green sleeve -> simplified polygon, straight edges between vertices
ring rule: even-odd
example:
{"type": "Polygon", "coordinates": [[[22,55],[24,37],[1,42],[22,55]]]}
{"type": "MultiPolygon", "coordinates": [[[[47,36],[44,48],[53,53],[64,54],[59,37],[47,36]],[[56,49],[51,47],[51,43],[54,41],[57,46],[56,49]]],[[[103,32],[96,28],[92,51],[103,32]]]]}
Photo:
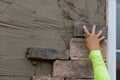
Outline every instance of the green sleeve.
{"type": "Polygon", "coordinates": [[[110,80],[110,77],[107,69],[101,54],[101,51],[99,50],[94,50],[90,52],[89,57],[92,62],[93,66],[94,74],[94,80],[110,80]]]}

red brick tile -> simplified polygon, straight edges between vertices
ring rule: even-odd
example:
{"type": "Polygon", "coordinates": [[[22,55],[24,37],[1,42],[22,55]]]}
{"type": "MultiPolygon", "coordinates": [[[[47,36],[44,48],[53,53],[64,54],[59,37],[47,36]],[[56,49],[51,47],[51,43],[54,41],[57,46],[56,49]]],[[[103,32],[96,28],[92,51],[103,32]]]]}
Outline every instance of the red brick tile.
{"type": "Polygon", "coordinates": [[[94,80],[92,79],[80,79],[70,78],[66,78],[63,80],[94,80]]]}
{"type": "MultiPolygon", "coordinates": [[[[73,60],[88,60],[89,52],[85,45],[85,39],[81,38],[72,38],[70,42],[70,58],[73,60]]],[[[102,54],[105,60],[105,58],[107,49],[106,51],[106,42],[108,41],[103,41],[101,44],[101,48],[102,54]]]]}
{"type": "Polygon", "coordinates": [[[33,79],[31,80],[64,80],[64,78],[55,78],[49,77],[45,76],[47,77],[40,76],[36,76],[38,77],[33,77],[33,79]]]}
{"type": "Polygon", "coordinates": [[[67,78],[65,77],[74,78],[93,78],[93,72],[91,62],[86,60],[87,61],[70,61],[72,60],[66,61],[62,61],[58,60],[54,62],[53,71],[53,77],[59,77],[64,78],[62,77],[67,78]]]}

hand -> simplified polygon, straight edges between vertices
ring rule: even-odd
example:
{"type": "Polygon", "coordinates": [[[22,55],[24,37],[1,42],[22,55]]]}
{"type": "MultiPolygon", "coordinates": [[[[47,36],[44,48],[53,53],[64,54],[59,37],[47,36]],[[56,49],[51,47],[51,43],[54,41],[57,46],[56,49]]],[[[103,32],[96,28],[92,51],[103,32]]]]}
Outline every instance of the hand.
{"type": "Polygon", "coordinates": [[[100,31],[96,34],[95,35],[96,27],[97,26],[93,25],[92,30],[92,32],[90,33],[87,28],[88,27],[84,26],[83,27],[85,34],[84,35],[86,39],[86,47],[87,47],[89,51],[96,50],[100,50],[100,42],[106,37],[102,36],[101,38],[102,31],[100,31]]]}

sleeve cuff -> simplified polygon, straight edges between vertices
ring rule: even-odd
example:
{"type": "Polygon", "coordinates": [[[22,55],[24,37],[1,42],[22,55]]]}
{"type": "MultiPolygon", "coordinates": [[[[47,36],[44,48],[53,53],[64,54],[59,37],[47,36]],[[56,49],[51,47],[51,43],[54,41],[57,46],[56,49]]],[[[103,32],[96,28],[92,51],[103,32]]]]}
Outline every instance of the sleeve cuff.
{"type": "Polygon", "coordinates": [[[101,51],[99,50],[92,50],[89,55],[89,59],[92,60],[96,58],[98,58],[102,59],[101,51]]]}

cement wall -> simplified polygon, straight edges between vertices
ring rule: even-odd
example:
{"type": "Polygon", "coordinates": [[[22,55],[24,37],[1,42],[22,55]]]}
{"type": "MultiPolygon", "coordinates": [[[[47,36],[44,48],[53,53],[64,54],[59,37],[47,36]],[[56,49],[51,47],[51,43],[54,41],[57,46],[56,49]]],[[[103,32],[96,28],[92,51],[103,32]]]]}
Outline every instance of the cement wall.
{"type": "Polygon", "coordinates": [[[78,21],[88,23],[96,23],[104,25],[106,24],[106,4],[105,0],[0,0],[0,80],[30,80],[31,76],[36,75],[47,75],[51,76],[52,68],[52,62],[43,61],[39,61],[37,66],[32,65],[30,61],[26,59],[25,54],[28,47],[32,46],[46,48],[51,48],[61,50],[65,49],[69,49],[69,42],[70,40],[73,36],[73,29],[72,24],[76,21],[78,21]]]}

